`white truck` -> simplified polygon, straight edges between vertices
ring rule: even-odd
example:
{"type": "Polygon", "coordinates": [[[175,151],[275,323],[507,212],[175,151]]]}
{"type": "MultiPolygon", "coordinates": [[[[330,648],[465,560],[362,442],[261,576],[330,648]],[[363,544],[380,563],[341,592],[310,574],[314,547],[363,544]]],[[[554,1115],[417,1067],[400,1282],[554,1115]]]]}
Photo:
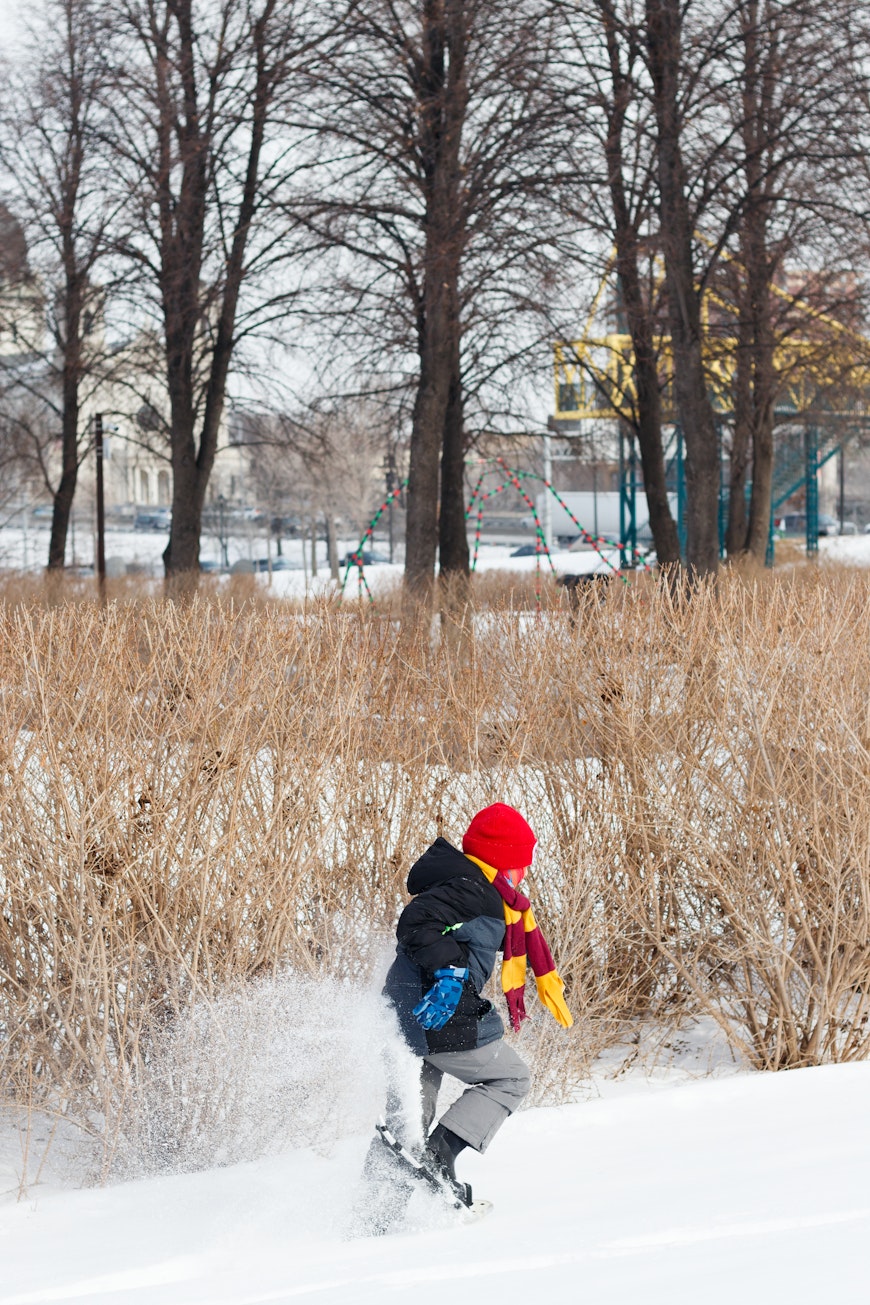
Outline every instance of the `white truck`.
{"type": "MultiPolygon", "coordinates": [[[[621,542],[620,495],[618,491],[558,491],[561,499],[586,532],[594,538],[602,538],[621,542]]],[[[576,540],[581,533],[569,514],[548,490],[536,495],[536,507],[538,518],[545,532],[549,531],[552,542],[576,540]]],[[[651,538],[646,500],[640,489],[636,495],[637,537],[639,543],[648,543],[651,538]]],[[[672,514],[677,515],[677,496],[673,493],[669,498],[672,514]]],[[[527,524],[534,526],[533,518],[526,518],[527,524]]]]}

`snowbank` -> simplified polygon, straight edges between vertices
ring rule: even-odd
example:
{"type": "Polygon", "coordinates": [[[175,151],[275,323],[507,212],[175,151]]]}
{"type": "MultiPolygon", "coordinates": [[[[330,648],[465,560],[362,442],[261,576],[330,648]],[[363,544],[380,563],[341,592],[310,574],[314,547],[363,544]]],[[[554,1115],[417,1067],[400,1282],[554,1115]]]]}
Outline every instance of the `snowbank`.
{"type": "Polygon", "coordinates": [[[851,1302],[867,1300],[870,1205],[866,1177],[870,1163],[870,1065],[859,1064],[767,1075],[743,1074],[654,1090],[644,1082],[614,1084],[615,1093],[581,1104],[523,1112],[511,1120],[486,1157],[464,1154],[460,1171],[497,1204],[492,1216],[472,1226],[457,1225],[421,1192],[414,1197],[409,1230],[387,1238],[345,1240],[345,1228],[368,1136],[347,1140],[328,1158],[297,1152],[210,1172],[146,1180],[99,1190],[38,1194],[0,1209],[3,1266],[0,1305],[85,1302],[161,1305],[254,1305],[311,1300],[319,1305],[381,1305],[412,1300],[415,1305],[474,1300],[475,1305],[504,1305],[505,1300],[587,1302],[592,1305],[696,1305],[851,1302]]]}

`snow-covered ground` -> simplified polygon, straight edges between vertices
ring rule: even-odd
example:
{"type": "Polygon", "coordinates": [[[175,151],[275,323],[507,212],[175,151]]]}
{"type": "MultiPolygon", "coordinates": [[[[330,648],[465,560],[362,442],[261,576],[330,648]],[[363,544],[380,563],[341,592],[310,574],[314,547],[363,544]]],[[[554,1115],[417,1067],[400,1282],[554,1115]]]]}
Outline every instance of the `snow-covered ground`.
{"type": "MultiPolygon", "coordinates": [[[[325,543],[318,543],[316,576],[311,572],[310,545],[297,540],[283,540],[280,566],[289,568],[258,573],[257,585],[273,596],[300,598],[333,592],[337,586],[330,576],[325,543]]],[[[165,533],[129,529],[107,529],[105,547],[109,574],[123,574],[126,569],[157,579],[163,575],[161,555],[166,543],[165,533]]],[[[0,527],[0,570],[38,571],[45,565],[48,543],[47,523],[38,527],[0,527]]],[[[580,544],[571,550],[557,550],[551,555],[554,573],[609,573],[620,564],[617,549],[601,551],[580,544]]],[[[511,556],[519,544],[483,542],[480,546],[476,564],[477,571],[506,570],[530,574],[539,568],[544,576],[553,573],[545,558],[511,556]]],[[[870,567],[870,534],[819,539],[819,560],[859,567],[870,567]]],[[[253,527],[227,540],[227,559],[230,565],[258,559],[277,559],[274,541],[267,542],[260,527],[253,527]]],[[[86,568],[94,564],[95,544],[93,529],[79,526],[68,541],[67,564],[86,568]]],[[[372,594],[399,582],[402,572],[401,560],[391,563],[379,563],[364,567],[365,583],[372,594]]],[[[203,535],[200,558],[204,564],[216,567],[223,561],[220,543],[214,536],[203,535]]],[[[357,568],[340,568],[345,597],[365,596],[357,568]]],[[[339,540],[341,557],[358,547],[358,539],[339,540]]],[[[384,540],[365,545],[385,557],[389,550],[384,540]]]]}
{"type": "MultiPolygon", "coordinates": [[[[296,598],[332,592],[336,586],[330,576],[325,542],[318,543],[316,576],[311,572],[310,545],[297,540],[283,540],[280,566],[289,568],[258,573],[257,582],[268,593],[296,598]]],[[[106,533],[105,546],[108,574],[122,574],[127,568],[157,578],[163,575],[161,555],[167,541],[165,532],[109,528],[106,533]]],[[[48,545],[48,530],[46,521],[40,526],[0,528],[0,569],[38,571],[45,565],[48,545]]],[[[539,564],[543,574],[551,574],[546,558],[510,556],[519,545],[483,542],[480,547],[476,568],[481,571],[497,569],[534,573],[539,564]]],[[[574,551],[561,550],[552,554],[553,567],[557,573],[608,572],[619,564],[619,552],[613,548],[603,554],[584,546],[574,551]]],[[[227,540],[227,560],[230,565],[261,559],[278,561],[274,541],[267,541],[260,527],[253,526],[227,540]]],[[[68,539],[67,564],[73,567],[93,567],[96,545],[92,527],[83,529],[80,524],[68,539]]],[[[381,587],[397,583],[403,571],[400,560],[393,563],[378,563],[364,567],[365,583],[373,594],[381,587]]],[[[221,545],[214,536],[203,534],[200,555],[202,563],[217,567],[222,561],[221,545]]],[[[358,568],[340,568],[346,596],[355,597],[360,591],[358,568]]],[[[341,539],[338,544],[341,558],[359,546],[359,539],[341,539]]],[[[388,544],[378,539],[365,547],[383,556],[388,556],[388,544]]]]}
{"type": "Polygon", "coordinates": [[[833,1300],[851,1305],[870,1299],[870,1065],[858,1064],[767,1075],[741,1073],[690,1080],[684,1074],[604,1078],[583,1103],[523,1111],[507,1124],[485,1157],[463,1153],[459,1171],[496,1204],[491,1216],[467,1227],[417,1193],[405,1231],[385,1237],[348,1237],[348,1220],[368,1136],[348,1138],[328,1156],[294,1151],[238,1166],[81,1190],[36,1184],[18,1201],[8,1153],[0,1217],[0,1305],[94,1302],[98,1305],[245,1305],[305,1301],[328,1305],[542,1302],[584,1302],[590,1305],[814,1305],[833,1300]]]}

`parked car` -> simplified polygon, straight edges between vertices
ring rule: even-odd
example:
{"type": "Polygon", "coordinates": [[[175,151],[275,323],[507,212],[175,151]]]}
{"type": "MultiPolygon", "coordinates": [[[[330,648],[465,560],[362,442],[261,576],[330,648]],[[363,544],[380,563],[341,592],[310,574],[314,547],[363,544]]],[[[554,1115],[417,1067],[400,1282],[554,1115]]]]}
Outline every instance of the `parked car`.
{"type": "Polygon", "coordinates": [[[360,560],[364,566],[378,564],[389,563],[390,558],[374,551],[363,550],[360,552],[352,552],[345,555],[340,561],[340,566],[344,567],[359,564],[360,560]]]}
{"type": "Polygon", "coordinates": [[[538,544],[529,543],[520,546],[511,552],[510,557],[519,557],[534,556],[543,551],[543,547],[538,544]]]}
{"type": "Polygon", "coordinates": [[[255,571],[260,572],[268,572],[271,568],[271,572],[303,569],[301,564],[292,561],[285,557],[281,556],[270,559],[268,558],[260,558],[254,559],[253,564],[255,571]]]}
{"type": "Polygon", "coordinates": [[[135,530],[151,530],[158,531],[169,530],[171,523],[171,509],[167,507],[140,508],[136,513],[133,522],[135,530]]]}
{"type": "MultiPolygon", "coordinates": [[[[805,535],[807,522],[806,513],[787,513],[774,520],[775,529],[784,535],[805,535]]],[[[835,518],[827,514],[818,513],[818,533],[819,537],[837,535],[839,532],[839,524],[835,518]]]]}

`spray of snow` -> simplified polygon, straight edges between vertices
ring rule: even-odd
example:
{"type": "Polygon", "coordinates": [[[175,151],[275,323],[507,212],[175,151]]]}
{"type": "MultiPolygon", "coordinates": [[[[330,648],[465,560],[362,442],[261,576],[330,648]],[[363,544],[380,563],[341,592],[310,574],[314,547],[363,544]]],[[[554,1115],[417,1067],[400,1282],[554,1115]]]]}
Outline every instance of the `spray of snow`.
{"type": "Polygon", "coordinates": [[[162,1034],[149,1050],[146,1067],[127,1101],[118,1124],[113,1173],[117,1178],[196,1170],[258,1159],[264,1155],[304,1149],[327,1155],[343,1137],[368,1132],[383,1109],[387,1062],[400,1066],[401,1091],[412,1101],[417,1065],[403,1047],[391,1013],[379,995],[379,984],[367,989],[328,977],[286,972],[277,977],[234,988],[210,1003],[200,1002],[162,1034]]]}

